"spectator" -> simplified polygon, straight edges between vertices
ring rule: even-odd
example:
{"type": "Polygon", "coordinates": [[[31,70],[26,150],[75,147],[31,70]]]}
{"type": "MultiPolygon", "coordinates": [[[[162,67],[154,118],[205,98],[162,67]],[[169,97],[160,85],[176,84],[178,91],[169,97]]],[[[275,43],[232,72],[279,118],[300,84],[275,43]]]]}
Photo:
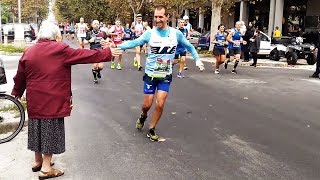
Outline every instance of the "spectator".
{"type": "Polygon", "coordinates": [[[244,36],[243,37],[244,42],[243,43],[242,50],[244,54],[244,62],[249,62],[250,55],[250,51],[249,47],[250,43],[250,39],[254,36],[255,30],[254,26],[252,22],[249,22],[247,31],[246,31],[244,36]]]}
{"type": "Polygon", "coordinates": [[[280,38],[282,36],[281,31],[280,31],[278,26],[277,26],[274,32],[274,33],[273,37],[276,38],[280,38]]]}
{"type": "Polygon", "coordinates": [[[112,55],[120,55],[119,50],[109,48],[105,42],[104,49],[95,50],[79,49],[74,49],[61,42],[62,37],[58,26],[51,21],[47,20],[43,22],[38,35],[38,42],[24,53],[19,62],[17,73],[14,78],[14,87],[11,94],[17,98],[21,98],[25,90],[27,91],[26,102],[27,100],[27,109],[29,118],[28,123],[28,149],[35,152],[35,158],[32,169],[35,172],[39,171],[39,179],[46,179],[60,176],[65,173],[61,170],[52,168],[53,164],[51,161],[53,154],[60,154],[65,152],[65,140],[64,117],[69,116],[72,108],[71,77],[71,65],[103,62],[111,60],[112,55]]]}
{"type": "Polygon", "coordinates": [[[254,35],[249,41],[250,41],[250,52],[252,56],[253,60],[253,64],[250,65],[256,67],[257,63],[257,55],[260,49],[260,40],[261,42],[260,32],[259,30],[255,30],[254,35]]]}

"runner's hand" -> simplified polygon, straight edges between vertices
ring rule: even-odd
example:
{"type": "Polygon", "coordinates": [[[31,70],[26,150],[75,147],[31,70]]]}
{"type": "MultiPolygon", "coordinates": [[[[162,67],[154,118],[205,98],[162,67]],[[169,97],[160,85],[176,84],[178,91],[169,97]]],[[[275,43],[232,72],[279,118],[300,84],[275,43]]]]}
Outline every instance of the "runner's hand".
{"type": "Polygon", "coordinates": [[[112,55],[112,56],[116,57],[122,54],[122,50],[119,48],[110,48],[112,55]]]}
{"type": "Polygon", "coordinates": [[[205,70],[204,65],[201,60],[197,60],[196,62],[196,66],[200,69],[201,72],[205,70]]]}
{"type": "Polygon", "coordinates": [[[91,43],[95,42],[95,37],[93,37],[88,41],[91,43]]]}
{"type": "Polygon", "coordinates": [[[109,38],[105,40],[103,39],[100,41],[102,48],[105,49],[109,47],[112,48],[116,48],[116,46],[109,38]]]}

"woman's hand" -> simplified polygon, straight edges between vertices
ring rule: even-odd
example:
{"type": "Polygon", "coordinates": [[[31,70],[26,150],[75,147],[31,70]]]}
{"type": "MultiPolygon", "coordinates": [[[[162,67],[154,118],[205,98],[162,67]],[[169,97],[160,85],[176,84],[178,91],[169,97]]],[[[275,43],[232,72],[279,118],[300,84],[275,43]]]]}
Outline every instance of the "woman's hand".
{"type": "Polygon", "coordinates": [[[112,55],[112,56],[116,57],[121,55],[122,54],[122,50],[119,48],[110,48],[112,55]]]}
{"type": "Polygon", "coordinates": [[[110,41],[112,40],[108,38],[106,40],[102,39],[101,42],[100,42],[103,49],[110,48],[116,48],[116,45],[112,42],[114,41],[110,41]]]}

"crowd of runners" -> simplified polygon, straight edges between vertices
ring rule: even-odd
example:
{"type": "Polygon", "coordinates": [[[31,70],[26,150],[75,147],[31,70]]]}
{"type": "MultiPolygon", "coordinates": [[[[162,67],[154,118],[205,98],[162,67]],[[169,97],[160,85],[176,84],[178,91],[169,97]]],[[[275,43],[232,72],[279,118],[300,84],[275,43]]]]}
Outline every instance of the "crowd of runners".
{"type": "MultiPolygon", "coordinates": [[[[85,23],[84,17],[77,23],[64,23],[59,24],[60,31],[68,40],[72,41],[76,38],[79,44],[79,48],[85,48],[85,44],[89,44],[90,49],[97,49],[102,48],[105,43],[109,43],[113,47],[117,47],[124,50],[135,48],[135,56],[132,61],[134,66],[139,72],[144,68],[143,80],[144,82],[144,96],[141,114],[136,123],[136,128],[141,130],[148,116],[148,112],[152,105],[154,98],[156,98],[156,107],[153,113],[147,136],[153,141],[157,141],[159,137],[155,132],[155,128],[162,114],[163,109],[170,87],[172,80],[172,73],[174,64],[179,64],[177,77],[184,78],[183,70],[187,70],[186,61],[186,57],[187,51],[190,52],[195,61],[198,68],[203,71],[204,67],[194,46],[190,44],[189,40],[192,29],[188,16],[179,19],[177,28],[173,28],[168,26],[169,15],[165,6],[159,6],[155,9],[153,27],[149,26],[148,22],[144,22],[141,14],[136,15],[134,22],[124,24],[117,18],[112,25],[95,20],[90,23],[85,23]],[[141,57],[143,51],[146,56],[145,68],[141,63],[141,57]]],[[[243,22],[238,21],[235,25],[236,26],[227,32],[224,25],[220,24],[211,41],[214,45],[213,51],[216,59],[215,68],[215,74],[219,74],[220,65],[224,64],[224,68],[227,69],[229,62],[234,61],[232,72],[233,74],[237,73],[236,69],[240,61],[241,52],[245,53],[245,60],[248,60],[248,53],[245,49],[250,44],[250,51],[254,60],[252,66],[256,66],[256,54],[259,50],[260,42],[258,30],[252,30],[252,24],[249,23],[248,31],[243,22]],[[226,61],[226,51],[229,52],[230,58],[226,61]],[[253,46],[255,51],[251,51],[253,46]]],[[[97,63],[92,66],[93,80],[96,84],[101,77],[101,71],[104,67],[104,63],[97,63]]],[[[112,69],[122,70],[121,61],[122,63],[122,55],[118,57],[113,57],[110,67],[112,69]]]]}

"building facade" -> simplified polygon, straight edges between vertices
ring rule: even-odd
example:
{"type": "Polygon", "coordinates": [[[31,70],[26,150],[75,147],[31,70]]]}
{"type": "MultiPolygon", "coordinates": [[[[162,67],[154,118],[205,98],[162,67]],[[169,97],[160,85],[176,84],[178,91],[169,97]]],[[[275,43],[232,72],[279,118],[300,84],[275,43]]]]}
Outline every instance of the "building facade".
{"type": "Polygon", "coordinates": [[[236,14],[236,19],[242,20],[246,22],[253,21],[255,20],[259,29],[267,33],[270,37],[277,26],[281,30],[284,35],[291,34],[295,35],[301,31],[305,32],[312,31],[317,31],[319,22],[320,11],[320,7],[319,0],[264,0],[253,3],[245,0],[241,0],[238,4],[239,8],[239,14],[236,14]]]}
{"type": "MultiPolygon", "coordinates": [[[[271,36],[274,30],[277,25],[284,35],[293,34],[293,35],[302,31],[306,32],[319,30],[320,4],[320,0],[262,0],[253,2],[246,0],[240,0],[227,12],[222,11],[222,23],[226,25],[228,28],[233,27],[236,21],[241,20],[247,23],[251,21],[255,21],[257,28],[271,36]]],[[[189,15],[191,24],[193,25],[194,29],[200,28],[206,30],[210,30],[211,24],[211,5],[209,2],[205,7],[195,10],[186,10],[184,15],[189,15]]]]}

